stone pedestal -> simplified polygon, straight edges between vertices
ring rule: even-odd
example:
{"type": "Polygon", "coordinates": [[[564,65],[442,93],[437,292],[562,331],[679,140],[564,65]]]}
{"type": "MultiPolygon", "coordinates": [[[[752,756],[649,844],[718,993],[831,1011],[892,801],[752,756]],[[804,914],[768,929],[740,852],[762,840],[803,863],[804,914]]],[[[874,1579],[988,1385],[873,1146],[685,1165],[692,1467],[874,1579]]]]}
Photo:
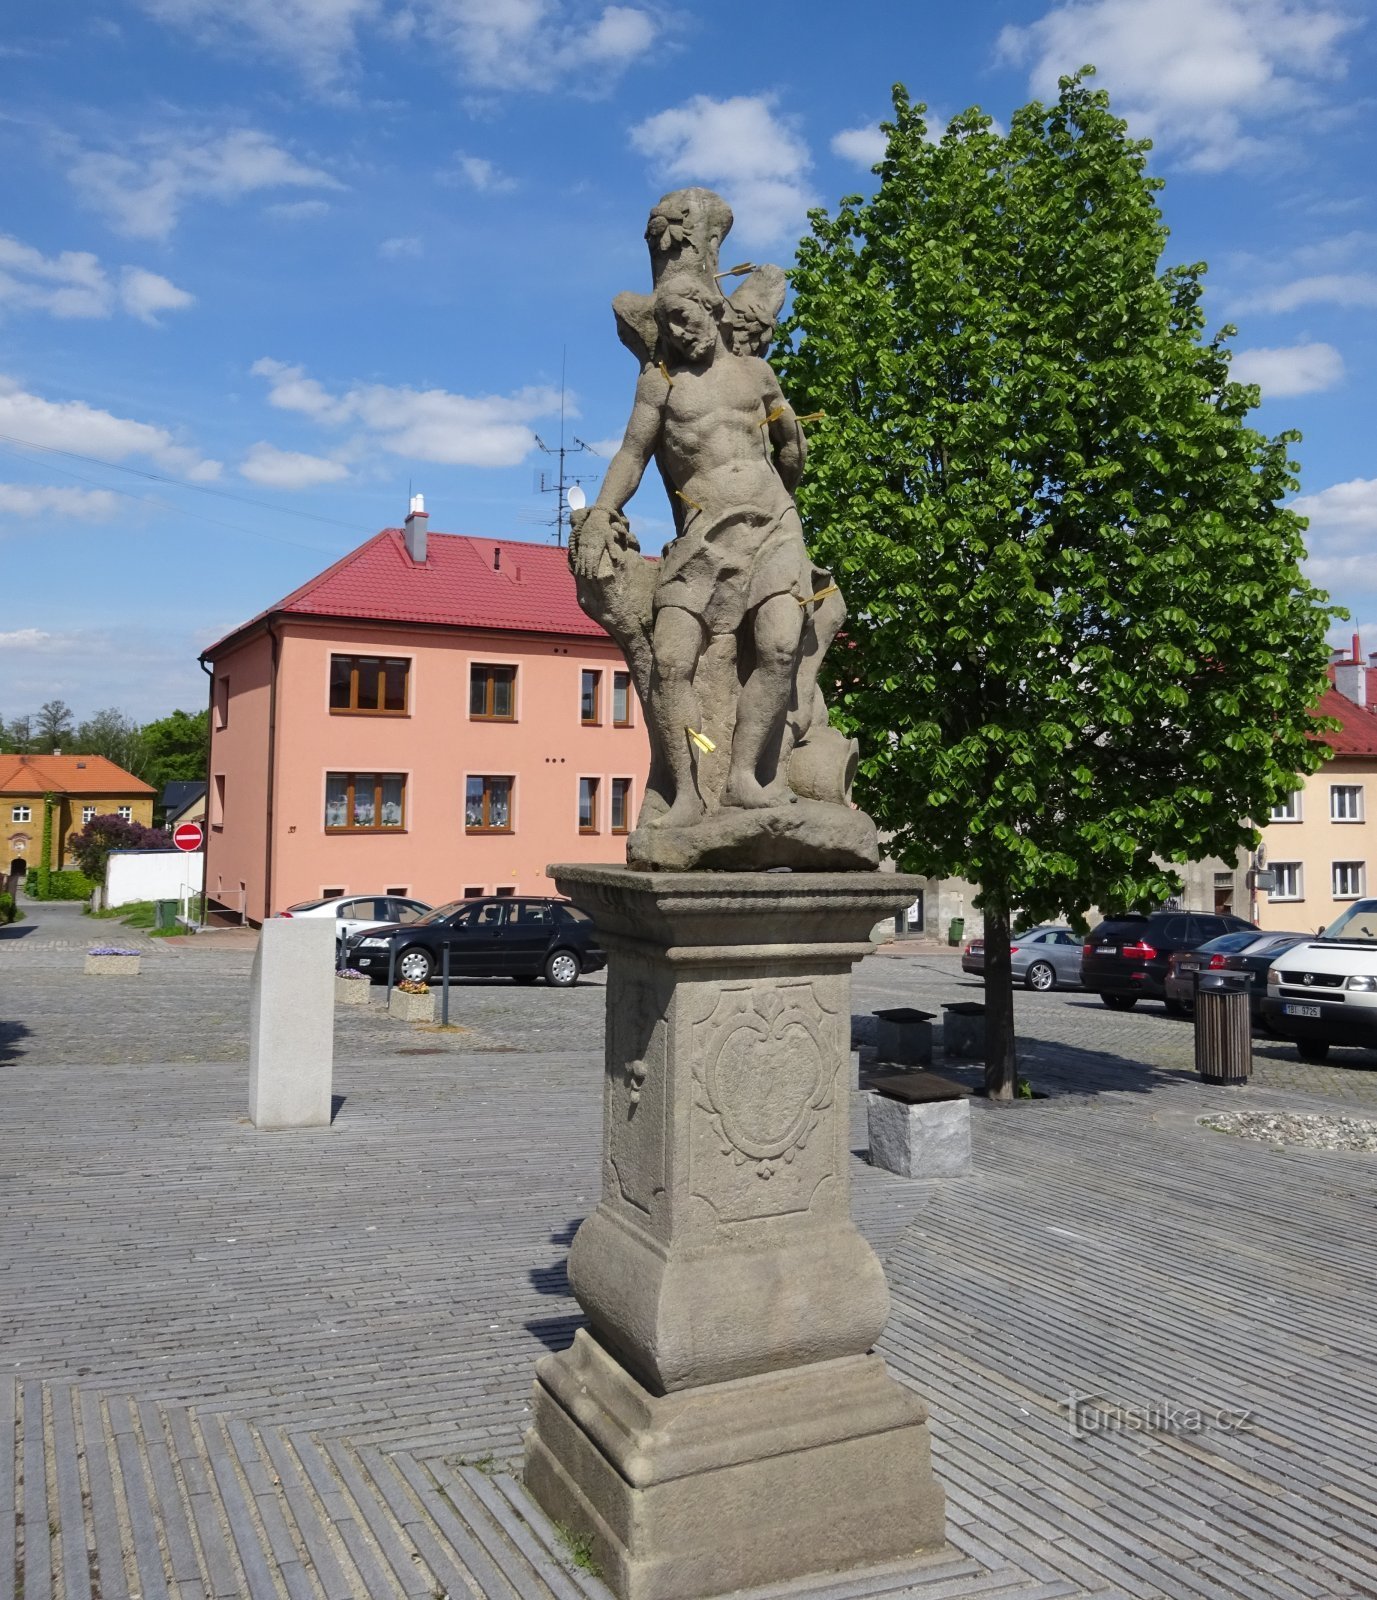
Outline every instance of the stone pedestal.
{"type": "Polygon", "coordinates": [[[932,1014],[913,1008],[903,1007],[876,1011],[874,1043],[878,1062],[912,1066],[931,1066],[933,1052],[932,1014]]]}
{"type": "Polygon", "coordinates": [[[554,1520],[590,1538],[599,1567],[622,1600],[678,1600],[903,1557],[943,1542],[943,1495],[932,1475],[925,1409],[870,1352],[888,1317],[888,1291],[878,1259],[852,1223],[849,1209],[850,967],[870,950],[869,928],[915,898],[915,881],[891,874],[645,873],[618,867],[552,867],[558,887],[593,917],[609,953],[602,1201],[577,1232],[569,1258],[569,1282],[592,1327],[568,1350],[539,1362],[526,1456],[526,1484],[554,1520]]]}
{"type": "Polygon", "coordinates": [[[255,1126],[264,1129],[327,1127],[331,1122],[334,1019],[334,924],[323,918],[270,918],[263,922],[252,968],[251,983],[249,1115],[255,1126]]]}

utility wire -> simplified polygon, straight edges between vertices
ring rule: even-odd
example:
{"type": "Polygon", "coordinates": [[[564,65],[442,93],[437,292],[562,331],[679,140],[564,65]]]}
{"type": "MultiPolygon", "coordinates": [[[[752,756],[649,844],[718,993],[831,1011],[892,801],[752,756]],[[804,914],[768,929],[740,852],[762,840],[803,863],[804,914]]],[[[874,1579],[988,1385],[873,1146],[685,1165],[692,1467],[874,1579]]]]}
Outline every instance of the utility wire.
{"type": "Polygon", "coordinates": [[[287,516],[293,516],[348,530],[356,534],[360,532],[358,524],[307,512],[181,479],[12,436],[0,433],[0,442],[103,467],[181,489],[234,501],[287,516]]]}

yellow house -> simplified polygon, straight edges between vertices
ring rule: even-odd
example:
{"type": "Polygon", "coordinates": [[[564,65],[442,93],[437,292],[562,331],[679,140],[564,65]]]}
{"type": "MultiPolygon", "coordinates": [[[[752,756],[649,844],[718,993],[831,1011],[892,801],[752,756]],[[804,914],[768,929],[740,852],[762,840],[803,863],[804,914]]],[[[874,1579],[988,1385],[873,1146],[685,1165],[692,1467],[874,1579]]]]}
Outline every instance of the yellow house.
{"type": "Polygon", "coordinates": [[[102,756],[90,755],[0,755],[0,878],[22,875],[39,867],[44,829],[45,796],[53,796],[50,866],[58,869],[68,864],[67,840],[97,815],[113,814],[152,827],[155,789],[102,756]]]}
{"type": "MultiPolygon", "coordinates": [[[[1298,780],[1298,788],[1274,808],[1262,831],[1266,870],[1274,875],[1274,889],[1259,894],[1259,925],[1266,929],[1316,932],[1328,925],[1356,899],[1376,892],[1370,886],[1368,864],[1377,865],[1377,714],[1338,688],[1325,692],[1315,714],[1339,721],[1340,728],[1323,736],[1334,756],[1316,772],[1298,780]]],[[[1342,663],[1336,676],[1345,690],[1367,697],[1369,669],[1355,661],[1342,663]],[[1361,678],[1346,676],[1344,667],[1355,667],[1361,678]]]]}

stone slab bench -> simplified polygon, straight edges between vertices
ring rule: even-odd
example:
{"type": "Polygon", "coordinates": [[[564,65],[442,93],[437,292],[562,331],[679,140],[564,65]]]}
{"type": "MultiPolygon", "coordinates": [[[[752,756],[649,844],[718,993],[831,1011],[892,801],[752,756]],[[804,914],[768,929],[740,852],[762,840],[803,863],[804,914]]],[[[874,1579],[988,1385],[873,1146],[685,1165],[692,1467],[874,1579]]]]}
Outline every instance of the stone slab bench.
{"type": "Polygon", "coordinates": [[[955,1176],[969,1171],[971,1163],[969,1090],[960,1084],[930,1072],[919,1071],[871,1079],[869,1086],[868,1124],[871,1165],[911,1178],[955,1176]]]}
{"type": "Polygon", "coordinates": [[[978,1002],[965,1001],[943,1004],[943,1051],[946,1056],[973,1059],[983,1059],[985,1055],[985,1006],[978,1002]]]}
{"type": "Polygon", "coordinates": [[[933,1046],[932,1022],[936,1014],[909,1007],[876,1010],[873,1014],[876,1020],[874,1042],[878,1062],[910,1066],[927,1066],[932,1062],[933,1046]]]}

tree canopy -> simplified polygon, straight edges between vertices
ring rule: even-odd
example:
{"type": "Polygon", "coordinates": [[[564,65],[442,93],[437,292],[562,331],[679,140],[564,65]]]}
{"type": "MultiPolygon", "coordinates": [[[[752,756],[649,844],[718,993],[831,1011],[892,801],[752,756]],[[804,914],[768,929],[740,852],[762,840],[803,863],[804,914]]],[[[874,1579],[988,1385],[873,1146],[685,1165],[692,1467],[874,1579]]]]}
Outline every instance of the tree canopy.
{"type": "Polygon", "coordinates": [[[1167,863],[1233,853],[1256,837],[1250,822],[1319,762],[1311,711],[1324,685],[1331,608],[1301,573],[1304,522],[1281,503],[1297,488],[1292,431],[1268,439],[1246,422],[1260,393],[1230,380],[1230,326],[1205,336],[1204,263],[1162,268],[1166,235],[1145,153],[1084,72],[1062,82],[1056,103],[1024,106],[1005,135],[977,110],[964,112],[930,143],[922,108],[897,87],[876,194],[844,198],[834,216],[816,211],[798,253],[792,313],[774,360],[794,409],[821,412],[798,497],[815,557],[835,571],[851,607],[844,678],[833,700],[837,720],[863,742],[858,799],[875,815],[903,869],[975,880],[986,923],[990,1090],[1007,1095],[1015,1081],[1007,932],[1015,908],[1039,918],[1145,905],[1180,888],[1167,863]]]}

